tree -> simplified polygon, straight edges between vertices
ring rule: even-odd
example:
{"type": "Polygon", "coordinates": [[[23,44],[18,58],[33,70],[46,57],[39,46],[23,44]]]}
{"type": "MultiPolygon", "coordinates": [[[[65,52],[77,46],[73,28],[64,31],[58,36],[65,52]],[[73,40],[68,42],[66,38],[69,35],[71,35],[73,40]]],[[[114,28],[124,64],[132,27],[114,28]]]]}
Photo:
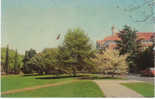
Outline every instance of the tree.
{"type": "Polygon", "coordinates": [[[14,72],[17,73],[18,69],[18,65],[17,60],[18,62],[18,57],[17,48],[16,51],[14,59],[15,63],[14,61],[14,72]]]}
{"type": "Polygon", "coordinates": [[[15,69],[14,71],[15,68],[15,65],[17,63],[17,72],[18,70],[17,74],[19,72],[21,67],[23,66],[23,61],[22,63],[23,58],[23,55],[19,54],[19,53],[12,49],[9,49],[8,51],[9,55],[7,55],[6,50],[7,52],[7,48],[1,48],[1,58],[2,72],[5,72],[4,68],[5,69],[6,56],[8,56],[8,61],[9,59],[8,65],[9,67],[8,72],[10,73],[14,73],[15,69]],[[16,60],[15,55],[16,57],[16,53],[18,57],[17,56],[17,60],[16,60]],[[15,63],[15,59],[16,61],[16,63],[15,63]]]}
{"type": "Polygon", "coordinates": [[[133,51],[137,50],[138,46],[139,48],[138,44],[139,46],[137,39],[136,33],[137,31],[133,29],[129,26],[125,25],[123,30],[121,31],[120,32],[118,35],[121,40],[115,41],[117,42],[117,46],[120,51],[120,54],[132,53],[133,51]]]}
{"type": "Polygon", "coordinates": [[[41,53],[36,54],[34,57],[32,57],[28,63],[28,64],[31,68],[32,70],[42,75],[45,71],[45,74],[49,74],[51,73],[55,74],[57,70],[58,72],[59,68],[57,64],[57,58],[56,60],[57,53],[57,49],[55,48],[48,48],[44,49],[41,53]]]}
{"type": "Polygon", "coordinates": [[[128,66],[126,61],[127,55],[128,54],[122,55],[121,56],[118,50],[116,50],[107,49],[102,53],[104,54],[97,54],[95,59],[93,59],[97,66],[98,71],[106,74],[111,74],[111,75],[113,78],[115,74],[120,74],[127,73],[128,66]]]}
{"type": "Polygon", "coordinates": [[[150,46],[150,47],[146,49],[142,52],[137,55],[139,56],[137,56],[135,61],[138,67],[139,71],[152,67],[154,67],[154,57],[153,50],[153,46],[150,46]]]}
{"type": "Polygon", "coordinates": [[[130,2],[126,2],[125,0],[121,1],[123,0],[116,0],[114,1],[118,1],[114,3],[117,4],[117,8],[118,8],[123,11],[130,16],[128,17],[130,18],[135,22],[149,22],[153,23],[155,22],[154,18],[155,20],[154,13],[154,6],[155,0],[139,0],[141,1],[137,0],[130,0],[130,2]]]}
{"type": "Polygon", "coordinates": [[[4,70],[7,75],[9,71],[9,46],[7,44],[6,52],[5,63],[4,67],[5,65],[4,70]]]}
{"type": "Polygon", "coordinates": [[[17,74],[19,73],[21,68],[20,68],[23,64],[21,60],[22,60],[20,57],[20,55],[18,53],[17,49],[16,49],[14,57],[14,73],[17,74]]]}
{"type": "Polygon", "coordinates": [[[35,50],[31,49],[29,51],[25,51],[25,55],[23,61],[24,65],[23,66],[22,71],[26,74],[32,73],[32,69],[29,67],[28,62],[28,60],[29,62],[31,58],[37,54],[35,50]]]}
{"type": "Polygon", "coordinates": [[[133,29],[129,26],[125,25],[123,30],[121,31],[120,32],[118,35],[121,40],[117,41],[116,40],[117,46],[117,47],[120,51],[120,54],[126,54],[128,53],[129,55],[127,59],[129,66],[129,71],[131,72],[136,71],[137,66],[136,65],[135,61],[136,57],[140,51],[141,49],[141,39],[137,39],[136,32],[138,32],[134,29],[133,29]]]}
{"type": "Polygon", "coordinates": [[[77,71],[81,71],[85,70],[87,71],[91,69],[92,69],[92,64],[93,64],[91,60],[91,59],[94,55],[94,51],[92,49],[92,45],[91,45],[89,37],[86,35],[84,31],[78,28],[77,29],[69,30],[68,31],[66,35],[65,34],[65,38],[62,46],[59,51],[63,51],[63,53],[61,52],[59,53],[62,53],[59,58],[60,58],[60,60],[65,67],[70,69],[72,72],[73,76],[76,76],[77,72],[77,71]]]}
{"type": "Polygon", "coordinates": [[[41,54],[39,53],[37,54],[33,57],[27,62],[27,66],[29,66],[29,70],[30,68],[31,72],[34,71],[40,74],[40,75],[44,75],[43,74],[45,70],[44,71],[45,66],[44,61],[41,54]]]}
{"type": "Polygon", "coordinates": [[[59,62],[57,58],[58,54],[58,48],[47,48],[43,50],[42,55],[44,60],[45,68],[45,74],[50,74],[50,73],[58,75],[56,74],[58,74],[62,71],[59,64],[58,65],[59,62]]]}

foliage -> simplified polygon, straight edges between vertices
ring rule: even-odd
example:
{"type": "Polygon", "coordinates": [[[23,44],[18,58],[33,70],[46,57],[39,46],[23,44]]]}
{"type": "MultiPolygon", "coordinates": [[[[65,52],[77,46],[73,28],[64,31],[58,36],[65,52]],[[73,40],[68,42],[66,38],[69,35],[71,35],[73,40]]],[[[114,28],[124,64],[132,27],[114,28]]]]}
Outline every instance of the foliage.
{"type": "Polygon", "coordinates": [[[146,69],[150,67],[154,67],[154,57],[153,50],[153,46],[150,46],[150,47],[146,49],[142,52],[137,55],[135,62],[138,66],[139,71],[142,70],[146,69]]]}
{"type": "Polygon", "coordinates": [[[20,71],[20,70],[18,62],[18,54],[17,50],[16,50],[14,58],[14,73],[19,73],[20,71]]]}
{"type": "Polygon", "coordinates": [[[22,70],[25,74],[32,73],[32,69],[31,68],[28,64],[28,62],[29,62],[31,58],[37,54],[35,50],[31,49],[29,51],[25,51],[25,55],[23,61],[24,64],[22,70]]]}
{"type": "Polygon", "coordinates": [[[118,35],[121,40],[115,42],[117,42],[118,49],[120,50],[120,54],[132,53],[136,51],[137,51],[137,50],[140,46],[140,42],[141,41],[137,40],[136,32],[138,32],[134,29],[133,29],[130,27],[126,25],[125,25],[123,30],[121,31],[120,32],[118,35]]]}
{"type": "Polygon", "coordinates": [[[91,46],[90,41],[88,37],[83,30],[76,28],[78,29],[68,30],[68,31],[66,35],[65,36],[64,42],[62,46],[60,47],[59,48],[59,52],[62,54],[59,54],[58,58],[60,61],[63,66],[64,64],[64,68],[65,66],[66,68],[71,70],[73,75],[76,76],[76,72],[79,71],[87,70],[91,70],[93,66],[93,64],[91,60],[91,59],[94,55],[94,51],[92,49],[92,44],[91,46]]]}
{"type": "Polygon", "coordinates": [[[6,73],[7,75],[9,71],[9,49],[7,44],[6,53],[5,61],[4,68],[5,66],[4,70],[6,73]]]}
{"type": "Polygon", "coordinates": [[[34,71],[40,74],[43,74],[45,71],[45,74],[55,73],[58,69],[59,71],[59,68],[57,64],[57,58],[56,60],[57,53],[57,49],[55,48],[47,48],[43,50],[43,52],[37,54],[33,57],[28,62],[29,67],[34,71]]]}
{"type": "Polygon", "coordinates": [[[12,49],[6,48],[1,48],[1,58],[2,72],[6,72],[3,70],[7,67],[5,67],[6,62],[5,64],[6,60],[6,56],[8,56],[8,71],[10,73],[14,73],[15,69],[14,71],[15,67],[14,69],[15,64],[17,64],[17,68],[16,69],[20,70],[21,67],[22,69],[23,64],[22,59],[23,61],[23,55],[22,55],[17,52],[16,54],[16,51],[12,49]],[[15,63],[15,55],[17,59],[15,63]],[[17,57],[16,55],[17,53],[17,57]],[[8,52],[8,55],[7,54],[8,52]]]}
{"type": "Polygon", "coordinates": [[[58,48],[47,48],[42,51],[44,52],[42,52],[45,63],[46,67],[45,65],[45,73],[47,74],[52,73],[53,74],[57,74],[61,72],[61,69],[59,65],[58,64],[59,62],[57,58],[58,54],[58,48]]]}
{"type": "Polygon", "coordinates": [[[141,39],[138,39],[136,35],[136,31],[137,32],[134,28],[133,30],[130,26],[125,25],[123,30],[121,31],[120,32],[118,35],[121,40],[115,42],[117,42],[118,49],[120,50],[120,54],[123,54],[121,55],[128,53],[129,55],[127,59],[127,61],[129,65],[129,71],[132,72],[137,69],[135,61],[138,54],[141,50],[141,39]]]}
{"type": "Polygon", "coordinates": [[[117,50],[106,49],[103,53],[104,54],[98,54],[96,55],[96,59],[93,60],[96,62],[98,70],[101,72],[108,74],[111,74],[113,78],[114,74],[119,74],[126,73],[127,71],[128,66],[126,62],[127,54],[125,55],[120,55],[119,51],[117,50]]]}

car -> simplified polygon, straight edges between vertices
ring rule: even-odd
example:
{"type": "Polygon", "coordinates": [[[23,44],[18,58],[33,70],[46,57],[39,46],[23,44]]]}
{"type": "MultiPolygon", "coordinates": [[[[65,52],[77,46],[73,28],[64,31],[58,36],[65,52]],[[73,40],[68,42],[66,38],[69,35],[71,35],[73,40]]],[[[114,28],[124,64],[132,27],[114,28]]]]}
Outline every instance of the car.
{"type": "Polygon", "coordinates": [[[151,76],[155,77],[155,68],[153,66],[152,68],[148,68],[142,71],[141,70],[141,75],[144,76],[151,76]]]}

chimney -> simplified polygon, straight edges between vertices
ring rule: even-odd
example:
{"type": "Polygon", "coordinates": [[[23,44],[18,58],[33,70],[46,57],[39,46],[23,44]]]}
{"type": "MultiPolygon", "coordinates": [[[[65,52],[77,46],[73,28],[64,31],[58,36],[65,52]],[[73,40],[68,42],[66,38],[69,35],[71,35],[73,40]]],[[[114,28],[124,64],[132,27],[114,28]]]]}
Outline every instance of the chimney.
{"type": "Polygon", "coordinates": [[[115,26],[113,25],[111,29],[112,29],[112,35],[116,34],[115,33],[115,26]]]}

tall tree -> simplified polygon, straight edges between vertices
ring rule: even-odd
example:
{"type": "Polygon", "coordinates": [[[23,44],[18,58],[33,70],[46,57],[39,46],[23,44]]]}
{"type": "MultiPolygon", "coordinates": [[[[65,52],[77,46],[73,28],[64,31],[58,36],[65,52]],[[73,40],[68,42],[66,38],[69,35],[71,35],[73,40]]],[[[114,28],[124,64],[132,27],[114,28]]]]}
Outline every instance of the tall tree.
{"type": "Polygon", "coordinates": [[[9,45],[7,45],[6,52],[5,63],[5,67],[4,69],[6,73],[7,75],[9,71],[9,45]]]}
{"type": "Polygon", "coordinates": [[[7,55],[6,51],[7,53],[7,48],[1,48],[1,64],[3,68],[2,67],[4,73],[6,69],[5,70],[6,59],[7,57],[5,56],[8,56],[8,60],[9,60],[8,64],[9,68],[8,72],[10,73],[14,73],[15,69],[14,71],[15,61],[16,57],[15,59],[16,53],[18,57],[16,62],[17,62],[18,65],[17,66],[18,72],[16,73],[19,73],[20,69],[23,65],[22,59],[23,61],[23,55],[22,55],[17,52],[15,51],[17,50],[9,49],[8,51],[9,55],[7,55]]]}
{"type": "Polygon", "coordinates": [[[18,69],[18,57],[17,48],[15,53],[14,60],[14,73],[17,73],[18,69]]]}
{"type": "Polygon", "coordinates": [[[72,73],[75,77],[76,75],[78,70],[79,71],[85,70],[87,71],[91,69],[93,65],[91,64],[93,64],[91,60],[91,59],[94,55],[94,51],[92,49],[92,44],[91,46],[90,40],[86,33],[82,30],[78,28],[77,29],[69,30],[68,31],[66,35],[65,36],[64,43],[63,41],[63,46],[61,47],[61,51],[65,52],[60,56],[63,57],[63,63],[66,67],[69,66],[69,67],[72,71],[72,73]]]}
{"type": "Polygon", "coordinates": [[[121,40],[117,41],[116,40],[118,47],[119,51],[120,49],[120,54],[124,54],[129,53],[129,55],[127,59],[127,60],[129,64],[129,71],[132,72],[135,70],[136,72],[136,67],[137,69],[135,61],[136,57],[138,54],[140,50],[141,46],[141,39],[138,39],[136,35],[136,31],[137,32],[134,28],[133,30],[130,26],[125,25],[123,30],[121,31],[120,32],[118,35],[119,36],[121,40]]]}

